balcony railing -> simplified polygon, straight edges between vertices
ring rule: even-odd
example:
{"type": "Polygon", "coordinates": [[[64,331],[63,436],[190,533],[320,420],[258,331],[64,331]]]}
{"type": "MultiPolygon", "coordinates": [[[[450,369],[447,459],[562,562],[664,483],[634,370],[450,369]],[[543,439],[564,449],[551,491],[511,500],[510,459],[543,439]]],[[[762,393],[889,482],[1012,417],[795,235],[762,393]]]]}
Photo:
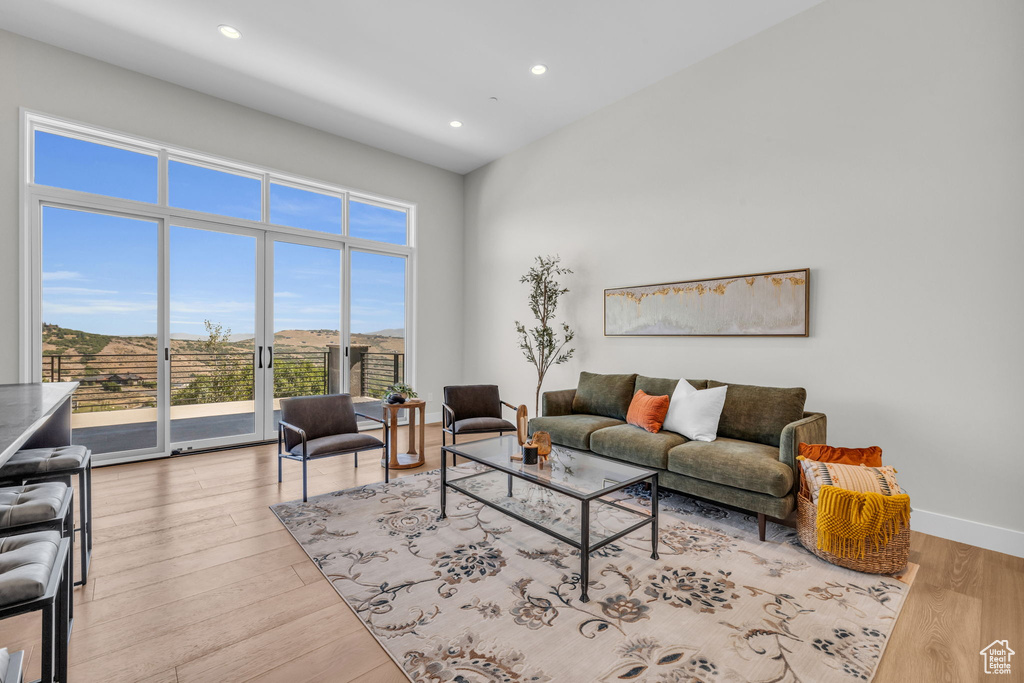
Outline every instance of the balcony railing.
{"type": "Polygon", "coordinates": [[[78,381],[80,385],[73,398],[73,412],[90,412],[155,407],[157,402],[157,373],[158,363],[156,355],[126,354],[97,354],[93,355],[64,354],[43,356],[43,382],[78,381]]]}
{"type": "Polygon", "coordinates": [[[360,376],[360,395],[379,399],[384,397],[387,387],[403,380],[404,376],[404,354],[386,353],[372,353],[368,352],[362,354],[362,362],[360,376]]]}
{"type": "MultiPolygon", "coordinates": [[[[63,354],[43,356],[43,382],[77,381],[81,384],[74,397],[73,411],[79,413],[157,407],[158,357],[154,354],[63,354]]],[[[171,406],[178,406],[254,400],[254,359],[252,353],[171,353],[170,361],[171,406]]],[[[338,353],[329,351],[301,352],[283,351],[274,354],[274,398],[324,394],[340,391],[337,367],[332,374],[331,363],[338,363],[338,353]]],[[[388,386],[404,379],[404,354],[362,352],[350,358],[353,392],[365,397],[382,398],[388,386]]]]}

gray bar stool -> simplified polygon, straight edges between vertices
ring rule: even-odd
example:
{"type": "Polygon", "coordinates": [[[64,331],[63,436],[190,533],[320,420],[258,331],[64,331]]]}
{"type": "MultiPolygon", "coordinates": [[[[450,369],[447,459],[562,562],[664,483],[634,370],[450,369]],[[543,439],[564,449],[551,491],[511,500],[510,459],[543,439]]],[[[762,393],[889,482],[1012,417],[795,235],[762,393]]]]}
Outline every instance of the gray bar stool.
{"type": "Polygon", "coordinates": [[[79,527],[75,531],[80,532],[81,580],[73,585],[83,585],[87,584],[89,565],[91,560],[92,540],[91,452],[83,446],[72,445],[52,448],[25,449],[15,453],[0,469],[0,487],[48,482],[62,482],[68,486],[72,485],[72,476],[77,476],[80,494],[79,507],[79,527]]]}
{"type": "MultiPolygon", "coordinates": [[[[38,484],[0,488],[0,536],[8,536],[39,531],[57,531],[63,537],[69,539],[70,550],[67,559],[66,576],[74,578],[73,556],[74,542],[74,509],[73,505],[74,489],[60,482],[49,482],[38,484]]],[[[69,620],[73,620],[73,600],[69,607],[69,620]]]]}
{"type": "Polygon", "coordinates": [[[64,577],[71,542],[53,530],[0,538],[0,620],[36,611],[42,611],[41,683],[67,683],[68,656],[69,610],[71,595],[71,579],[64,577]]]}

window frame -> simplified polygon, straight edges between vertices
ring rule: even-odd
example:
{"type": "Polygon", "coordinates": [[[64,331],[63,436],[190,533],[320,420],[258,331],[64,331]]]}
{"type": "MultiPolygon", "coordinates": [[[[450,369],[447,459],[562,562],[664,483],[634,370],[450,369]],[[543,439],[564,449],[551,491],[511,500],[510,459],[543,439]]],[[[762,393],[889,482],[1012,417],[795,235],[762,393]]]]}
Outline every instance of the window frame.
{"type": "Polygon", "coordinates": [[[332,188],[292,179],[285,180],[280,175],[268,174],[265,185],[264,220],[270,225],[280,228],[302,230],[311,234],[318,234],[339,237],[347,236],[348,230],[348,197],[351,193],[342,192],[332,188]],[[272,207],[270,199],[271,185],[276,185],[320,195],[334,197],[341,201],[340,228],[340,233],[331,233],[303,228],[297,228],[278,223],[273,223],[270,219],[272,207]]]}
{"type": "Polygon", "coordinates": [[[350,342],[350,250],[356,250],[403,257],[406,261],[405,306],[405,371],[407,383],[416,384],[415,306],[417,300],[415,282],[417,254],[416,203],[215,155],[51,115],[21,107],[20,113],[19,157],[20,161],[19,206],[20,241],[19,246],[19,382],[37,382],[41,380],[41,364],[36,362],[42,353],[41,311],[42,282],[41,206],[54,204],[76,209],[113,213],[157,221],[163,226],[200,223],[228,232],[239,229],[263,231],[267,239],[302,242],[313,240],[335,244],[342,252],[344,273],[342,295],[342,338],[347,346],[350,342]],[[154,156],[158,159],[158,202],[150,203],[37,184],[34,180],[34,134],[36,130],[154,156]],[[171,160],[259,179],[261,183],[261,220],[256,221],[168,206],[168,167],[171,160]],[[273,183],[342,198],[342,232],[337,234],[270,223],[270,187],[273,183]],[[406,212],[406,244],[402,245],[349,236],[349,199],[406,212]]]}

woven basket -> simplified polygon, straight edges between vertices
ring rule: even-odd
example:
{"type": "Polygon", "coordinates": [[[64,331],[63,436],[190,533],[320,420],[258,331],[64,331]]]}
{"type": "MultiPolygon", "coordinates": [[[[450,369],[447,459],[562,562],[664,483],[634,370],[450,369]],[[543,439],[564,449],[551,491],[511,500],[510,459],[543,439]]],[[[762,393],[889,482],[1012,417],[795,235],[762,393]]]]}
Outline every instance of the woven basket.
{"type": "Polygon", "coordinates": [[[800,543],[808,550],[820,558],[833,564],[865,573],[882,574],[891,574],[903,571],[908,562],[910,541],[910,527],[906,527],[893,537],[888,544],[877,550],[870,541],[866,544],[865,555],[861,558],[841,557],[818,548],[816,527],[817,511],[816,506],[811,502],[804,484],[797,496],[797,530],[800,543]]]}

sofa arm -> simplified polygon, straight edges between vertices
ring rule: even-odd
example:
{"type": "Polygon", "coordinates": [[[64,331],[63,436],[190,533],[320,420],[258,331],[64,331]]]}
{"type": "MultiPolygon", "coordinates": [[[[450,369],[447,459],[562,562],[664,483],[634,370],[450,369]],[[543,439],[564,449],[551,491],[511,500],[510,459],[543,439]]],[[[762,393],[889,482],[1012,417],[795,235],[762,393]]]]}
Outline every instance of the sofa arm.
{"type": "Polygon", "coordinates": [[[576,393],[576,389],[568,389],[566,390],[544,392],[542,395],[542,416],[548,417],[555,416],[568,415],[572,413],[572,404],[576,393]]]}
{"type": "Polygon", "coordinates": [[[804,412],[804,418],[789,424],[783,428],[780,443],[780,461],[792,467],[796,476],[795,480],[799,483],[799,471],[797,457],[800,443],[817,444],[825,444],[827,437],[827,416],[822,413],[804,412]]]}

